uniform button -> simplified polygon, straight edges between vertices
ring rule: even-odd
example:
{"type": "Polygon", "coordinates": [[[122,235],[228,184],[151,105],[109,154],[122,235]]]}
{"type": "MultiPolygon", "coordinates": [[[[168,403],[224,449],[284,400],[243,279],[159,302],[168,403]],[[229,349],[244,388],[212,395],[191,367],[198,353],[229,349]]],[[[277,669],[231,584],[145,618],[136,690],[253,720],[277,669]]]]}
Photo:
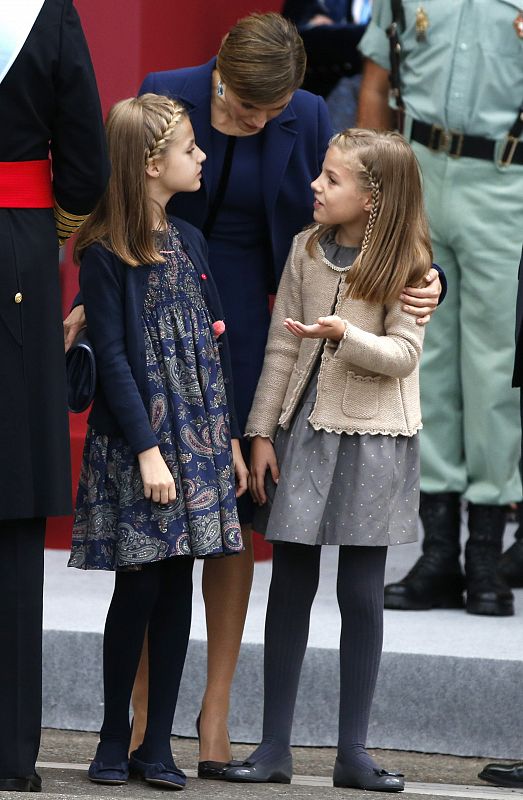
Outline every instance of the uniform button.
{"type": "Polygon", "coordinates": [[[18,304],[22,302],[23,298],[23,297],[22,293],[18,292],[17,292],[14,297],[14,302],[18,304]]]}
{"type": "Polygon", "coordinates": [[[460,49],[463,51],[466,51],[468,48],[468,44],[464,42],[463,41],[460,45],[460,49]]]}

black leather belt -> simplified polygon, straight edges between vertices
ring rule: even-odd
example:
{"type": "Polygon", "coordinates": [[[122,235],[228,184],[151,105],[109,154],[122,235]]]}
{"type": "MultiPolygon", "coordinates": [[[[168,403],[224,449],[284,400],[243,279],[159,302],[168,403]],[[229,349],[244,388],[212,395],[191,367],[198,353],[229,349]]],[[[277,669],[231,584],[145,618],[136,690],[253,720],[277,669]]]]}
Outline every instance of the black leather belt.
{"type": "MultiPolygon", "coordinates": [[[[446,130],[440,126],[428,124],[417,120],[413,120],[411,132],[411,140],[418,142],[434,152],[445,152],[448,156],[456,158],[462,157],[470,157],[493,161],[495,157],[496,149],[498,145],[496,141],[480,137],[467,135],[451,130],[446,130]]],[[[501,149],[498,164],[505,167],[511,164],[523,164],[523,141],[509,134],[505,138],[505,142],[501,149]]]]}

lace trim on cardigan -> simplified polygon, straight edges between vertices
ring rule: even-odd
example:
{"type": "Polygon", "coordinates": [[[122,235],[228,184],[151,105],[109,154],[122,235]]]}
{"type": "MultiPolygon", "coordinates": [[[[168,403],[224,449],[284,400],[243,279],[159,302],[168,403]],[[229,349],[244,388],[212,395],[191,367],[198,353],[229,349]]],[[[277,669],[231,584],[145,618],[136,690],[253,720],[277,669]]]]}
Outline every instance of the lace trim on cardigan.
{"type": "Polygon", "coordinates": [[[329,433],[333,433],[340,434],[344,433],[348,435],[356,434],[361,435],[373,435],[402,436],[411,437],[415,435],[423,428],[423,424],[420,422],[410,433],[399,429],[395,430],[385,429],[367,429],[340,427],[331,427],[316,422],[312,422],[309,416],[308,421],[315,431],[323,430],[329,433]]]}

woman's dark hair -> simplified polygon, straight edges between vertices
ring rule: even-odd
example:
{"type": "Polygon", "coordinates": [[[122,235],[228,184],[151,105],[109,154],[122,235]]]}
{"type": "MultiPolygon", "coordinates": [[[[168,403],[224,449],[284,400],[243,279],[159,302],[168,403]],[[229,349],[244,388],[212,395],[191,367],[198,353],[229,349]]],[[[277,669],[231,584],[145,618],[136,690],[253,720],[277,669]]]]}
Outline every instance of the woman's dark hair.
{"type": "Polygon", "coordinates": [[[217,68],[224,83],[242,100],[257,105],[270,105],[298,89],[304,78],[306,63],[306,56],[303,43],[294,24],[277,13],[272,12],[263,14],[254,13],[239,20],[223,39],[217,58],[217,68]]]}

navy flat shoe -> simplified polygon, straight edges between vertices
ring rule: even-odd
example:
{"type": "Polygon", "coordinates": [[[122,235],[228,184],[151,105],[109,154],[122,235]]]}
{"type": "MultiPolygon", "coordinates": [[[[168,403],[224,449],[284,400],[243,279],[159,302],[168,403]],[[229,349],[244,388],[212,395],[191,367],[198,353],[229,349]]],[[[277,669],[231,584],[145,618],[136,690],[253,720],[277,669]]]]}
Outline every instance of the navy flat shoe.
{"type": "Polygon", "coordinates": [[[174,767],[167,766],[161,762],[151,763],[145,762],[139,759],[132,753],[129,760],[129,768],[130,774],[141,778],[150,784],[164,788],[175,790],[180,790],[184,788],[186,784],[186,777],[185,773],[174,765],[174,767]]]}
{"type": "Polygon", "coordinates": [[[336,759],[334,768],[333,783],[334,787],[351,788],[361,789],[369,791],[394,792],[404,791],[405,786],[403,773],[392,773],[382,769],[366,770],[348,766],[336,759]]]}
{"type": "Polygon", "coordinates": [[[88,777],[92,782],[109,785],[122,785],[127,784],[129,775],[129,769],[127,760],[115,765],[107,764],[95,758],[91,763],[88,770],[88,777]]]}
{"type": "Polygon", "coordinates": [[[290,784],[292,775],[292,757],[290,754],[278,760],[271,763],[252,763],[247,760],[238,766],[232,766],[227,768],[224,773],[225,780],[233,782],[263,783],[264,782],[290,784]]]}

